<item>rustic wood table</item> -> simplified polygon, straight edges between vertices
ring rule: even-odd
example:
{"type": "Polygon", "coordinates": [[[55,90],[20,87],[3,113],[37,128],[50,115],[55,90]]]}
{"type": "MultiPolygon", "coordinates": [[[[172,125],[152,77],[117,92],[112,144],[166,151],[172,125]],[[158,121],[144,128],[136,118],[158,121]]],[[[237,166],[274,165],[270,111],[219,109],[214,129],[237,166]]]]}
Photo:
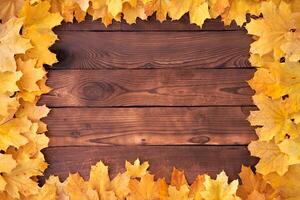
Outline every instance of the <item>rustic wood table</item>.
{"type": "Polygon", "coordinates": [[[54,89],[42,98],[39,104],[47,104],[52,110],[50,114],[44,121],[48,124],[50,141],[50,147],[44,151],[46,158],[50,165],[46,172],[46,177],[50,174],[58,175],[64,180],[69,173],[79,171],[84,177],[88,177],[90,166],[101,159],[109,166],[112,177],[119,171],[123,171],[125,160],[133,161],[137,158],[150,161],[151,166],[150,170],[158,177],[164,176],[168,179],[173,166],[186,171],[188,180],[192,181],[198,173],[208,173],[213,176],[224,169],[232,179],[237,177],[242,164],[254,166],[256,159],[250,157],[246,145],[255,138],[254,129],[246,120],[250,110],[255,109],[251,100],[252,92],[246,82],[255,73],[247,60],[251,38],[244,29],[234,26],[224,27],[220,20],[207,21],[201,31],[196,25],[189,25],[187,15],[181,21],[167,21],[162,24],[152,18],[145,22],[138,20],[137,24],[131,26],[124,23],[116,23],[106,28],[99,22],[86,21],[79,24],[64,24],[55,30],[60,39],[52,49],[57,55],[60,62],[50,70],[48,84],[54,89]]]}

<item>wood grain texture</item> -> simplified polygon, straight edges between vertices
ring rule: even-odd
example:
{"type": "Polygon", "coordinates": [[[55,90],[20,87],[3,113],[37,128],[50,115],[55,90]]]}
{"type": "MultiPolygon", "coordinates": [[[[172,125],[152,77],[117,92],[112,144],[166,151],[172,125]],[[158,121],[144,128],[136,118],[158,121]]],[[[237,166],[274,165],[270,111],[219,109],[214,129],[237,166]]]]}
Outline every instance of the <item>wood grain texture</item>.
{"type": "Polygon", "coordinates": [[[148,21],[144,21],[139,19],[138,18],[136,24],[128,25],[123,19],[122,22],[115,22],[107,27],[102,24],[100,20],[93,21],[91,16],[87,16],[85,21],[78,23],[64,23],[60,26],[55,28],[55,30],[82,31],[199,31],[206,30],[204,31],[211,30],[244,30],[244,28],[238,26],[233,22],[231,26],[224,26],[224,24],[220,18],[211,20],[206,20],[202,28],[194,24],[190,24],[189,20],[189,16],[186,14],[179,20],[172,21],[169,17],[165,22],[161,23],[157,21],[155,16],[148,17],[148,21]]]}
{"type": "Polygon", "coordinates": [[[60,69],[133,69],[173,68],[180,69],[207,68],[247,68],[251,67],[248,61],[251,38],[243,31],[231,31],[191,32],[81,32],[77,31],[73,32],[59,31],[58,33],[60,40],[52,47],[52,51],[57,52],[59,63],[54,66],[53,70],[60,69]]]}
{"type": "Polygon", "coordinates": [[[125,145],[246,145],[252,140],[256,139],[253,128],[246,119],[252,107],[179,107],[169,107],[164,108],[54,108],[45,120],[49,127],[48,135],[50,138],[50,146],[69,146],[73,145],[100,146],[125,145]]]}
{"type": "Polygon", "coordinates": [[[85,147],[49,147],[44,151],[47,160],[51,163],[49,167],[46,171],[46,177],[50,175],[59,175],[64,180],[69,173],[79,172],[86,178],[88,178],[90,166],[101,160],[110,166],[110,173],[113,178],[118,172],[124,171],[125,159],[131,162],[138,158],[142,161],[149,161],[151,165],[150,170],[154,173],[156,178],[163,177],[169,178],[173,166],[186,171],[189,182],[193,181],[197,174],[207,173],[215,177],[216,174],[223,170],[230,176],[230,179],[236,179],[243,163],[246,166],[255,164],[257,160],[249,155],[248,149],[244,146],[175,146],[126,146],[104,147],[95,147],[87,146],[85,147]]]}
{"type": "Polygon", "coordinates": [[[251,99],[252,91],[246,82],[253,75],[254,69],[229,69],[201,70],[197,70],[97,70],[93,71],[85,70],[65,70],[51,71],[49,74],[49,79],[48,83],[53,89],[50,93],[43,96],[40,103],[53,107],[84,106],[89,107],[93,106],[98,107],[125,106],[183,106],[240,105],[252,105],[251,99]]]}

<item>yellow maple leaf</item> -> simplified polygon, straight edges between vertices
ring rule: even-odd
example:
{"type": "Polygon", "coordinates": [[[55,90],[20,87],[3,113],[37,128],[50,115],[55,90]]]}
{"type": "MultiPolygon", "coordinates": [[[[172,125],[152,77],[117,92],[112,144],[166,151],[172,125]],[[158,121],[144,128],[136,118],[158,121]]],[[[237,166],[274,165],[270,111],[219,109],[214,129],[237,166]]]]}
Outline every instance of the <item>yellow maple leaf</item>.
{"type": "Polygon", "coordinates": [[[186,1],[178,0],[171,0],[168,9],[168,13],[172,20],[179,20],[183,15],[189,11],[192,5],[193,1],[194,0],[184,0],[186,1]]]}
{"type": "MultiPolygon", "coordinates": [[[[115,18],[112,15],[109,11],[108,13],[108,8],[106,2],[106,0],[91,0],[92,4],[88,11],[88,12],[91,16],[92,14],[93,20],[101,19],[102,23],[106,26],[107,26],[112,23],[113,18],[115,18]]],[[[120,21],[120,15],[118,15],[115,19],[118,21],[120,21]]]]}
{"type": "MultiPolygon", "coordinates": [[[[273,172],[277,172],[280,176],[287,172],[289,166],[295,164],[296,164],[294,159],[292,158],[287,154],[281,151],[281,150],[277,144],[273,141],[266,142],[264,141],[253,141],[249,144],[248,148],[250,151],[252,156],[255,156],[261,158],[256,166],[256,168],[257,172],[263,175],[266,175],[273,172]]],[[[298,163],[300,163],[300,160],[298,160],[298,163]]]]}
{"type": "Polygon", "coordinates": [[[264,68],[258,68],[253,77],[249,82],[249,84],[258,94],[261,93],[276,99],[281,97],[292,93],[296,93],[300,91],[300,63],[294,63],[288,62],[286,63],[272,62],[262,66],[264,68]]]}
{"type": "Polygon", "coordinates": [[[300,110],[300,95],[291,95],[286,99],[273,100],[263,95],[256,95],[252,97],[256,106],[257,105],[260,111],[251,111],[248,119],[253,126],[263,126],[256,128],[256,132],[260,140],[264,141],[268,141],[274,138],[276,143],[281,141],[287,137],[296,138],[299,134],[300,127],[299,124],[298,114],[300,110]]]}
{"type": "Polygon", "coordinates": [[[131,178],[139,177],[140,178],[144,176],[149,173],[148,172],[147,170],[149,167],[149,163],[147,162],[145,162],[141,164],[139,159],[136,159],[134,162],[134,164],[131,164],[131,163],[127,161],[125,162],[126,172],[131,178]]]}
{"type": "Polygon", "coordinates": [[[259,1],[239,0],[231,0],[230,3],[230,7],[227,8],[222,14],[222,22],[223,20],[225,25],[230,25],[233,20],[238,24],[236,25],[242,26],[246,21],[246,17],[248,13],[252,15],[258,16],[260,13],[260,8],[261,2],[259,1]]]}
{"type": "Polygon", "coordinates": [[[144,8],[143,1],[141,0],[137,0],[137,4],[134,8],[130,3],[126,2],[124,3],[123,8],[123,12],[124,18],[128,24],[131,24],[136,23],[136,19],[139,18],[143,20],[145,20],[147,17],[145,13],[144,8]]]}
{"type": "Polygon", "coordinates": [[[23,24],[23,19],[19,18],[12,18],[4,24],[0,24],[0,55],[1,53],[0,62],[0,72],[11,71],[15,71],[16,69],[16,63],[14,57],[15,55],[20,54],[24,54],[26,50],[27,50],[32,47],[29,40],[24,38],[19,34],[21,28],[23,24]]]}
{"type": "Polygon", "coordinates": [[[170,0],[144,0],[144,5],[145,13],[147,16],[151,16],[155,11],[156,13],[156,19],[162,22],[165,20],[166,20],[168,9],[168,5],[169,7],[170,0]]]}
{"type": "Polygon", "coordinates": [[[159,198],[158,184],[154,181],[154,176],[149,174],[145,174],[147,175],[142,176],[140,181],[139,181],[135,179],[131,179],[129,183],[130,192],[128,197],[126,198],[129,200],[155,200],[159,198]]]}
{"type": "Polygon", "coordinates": [[[202,200],[201,193],[201,192],[205,190],[204,184],[203,184],[205,180],[205,176],[203,175],[198,175],[196,179],[192,184],[190,190],[189,197],[193,198],[195,200],[202,200]]]}
{"type": "Polygon", "coordinates": [[[186,185],[182,185],[178,190],[175,186],[169,186],[168,191],[169,195],[168,199],[171,200],[190,200],[189,195],[190,190],[189,189],[188,185],[184,184],[186,185]]]}
{"type": "Polygon", "coordinates": [[[107,200],[117,199],[112,189],[109,176],[108,173],[108,167],[104,165],[102,161],[100,161],[95,165],[91,167],[90,176],[89,183],[88,181],[89,187],[98,192],[98,197],[99,195],[100,199],[107,200]]]}
{"type": "Polygon", "coordinates": [[[300,164],[296,164],[298,165],[291,165],[288,170],[283,176],[279,175],[276,173],[272,173],[265,176],[264,177],[271,185],[279,191],[281,196],[282,196],[282,199],[295,200],[296,200],[300,199],[300,192],[299,188],[300,182],[300,164]]]}
{"type": "Polygon", "coordinates": [[[212,18],[216,18],[225,12],[225,11],[230,5],[229,0],[208,0],[209,5],[210,9],[209,8],[210,14],[210,15],[212,18]]]}
{"type": "Polygon", "coordinates": [[[203,199],[206,200],[240,200],[240,199],[237,195],[236,197],[236,193],[238,186],[238,181],[236,180],[232,181],[229,185],[228,182],[228,178],[225,173],[223,170],[219,175],[218,173],[216,180],[211,179],[208,175],[205,175],[205,180],[203,184],[204,184],[205,190],[200,193],[203,199]]]}
{"type": "Polygon", "coordinates": [[[5,150],[10,146],[19,147],[22,145],[26,144],[28,140],[21,134],[29,131],[31,126],[31,121],[24,117],[22,118],[14,118],[5,123],[1,125],[0,126],[0,148],[1,150],[5,150]]]}
{"type": "Polygon", "coordinates": [[[203,2],[203,0],[193,0],[193,2],[189,12],[190,22],[193,23],[197,24],[198,26],[202,27],[203,24],[206,19],[211,19],[209,11],[208,4],[207,2],[203,2]]]}
{"type": "Polygon", "coordinates": [[[0,179],[0,192],[2,192],[4,191],[7,184],[3,176],[4,175],[11,172],[17,165],[17,162],[13,159],[12,155],[6,154],[2,154],[1,152],[0,157],[0,174],[1,172],[0,179]]]}
{"type": "Polygon", "coordinates": [[[51,65],[57,62],[56,55],[49,51],[48,49],[57,39],[57,37],[51,29],[60,24],[62,20],[62,18],[59,13],[49,13],[50,7],[50,3],[46,1],[42,1],[37,4],[31,5],[27,2],[22,9],[20,14],[24,19],[24,26],[22,32],[25,38],[30,39],[33,46],[30,50],[28,50],[26,55],[30,58],[37,59],[37,67],[41,67],[45,64],[51,65]]]}
{"type": "Polygon", "coordinates": [[[65,190],[67,194],[70,198],[70,200],[100,200],[100,199],[96,190],[94,190],[88,186],[88,183],[84,181],[84,179],[77,173],[75,174],[70,174],[68,178],[66,179],[66,183],[65,190]]]}
{"type": "Polygon", "coordinates": [[[239,175],[241,179],[242,183],[238,188],[237,193],[237,195],[243,199],[252,200],[280,200],[280,195],[279,191],[274,189],[271,185],[264,180],[262,175],[258,174],[254,174],[250,168],[248,167],[242,166],[242,169],[239,175]]]}
{"type": "Polygon", "coordinates": [[[123,173],[121,174],[119,173],[111,182],[111,186],[116,195],[117,198],[121,200],[124,200],[129,193],[130,192],[129,188],[129,184],[130,178],[127,173],[123,173]]]}
{"type": "Polygon", "coordinates": [[[28,158],[17,162],[17,166],[10,172],[2,175],[6,183],[5,190],[8,195],[12,198],[14,198],[19,199],[21,195],[25,197],[26,197],[37,194],[39,192],[39,188],[37,183],[33,178],[37,176],[40,176],[47,166],[47,165],[42,158],[38,157],[39,158],[32,159],[28,158]]]}
{"type": "Polygon", "coordinates": [[[300,137],[293,139],[286,139],[284,140],[280,143],[278,145],[281,151],[289,156],[289,161],[290,165],[295,164],[296,164],[300,163],[300,137]]]}
{"type": "Polygon", "coordinates": [[[4,0],[0,1],[0,20],[2,20],[2,22],[6,22],[10,19],[17,16],[23,5],[24,0],[4,0]]]}
{"type": "Polygon", "coordinates": [[[35,105],[35,103],[28,102],[22,101],[21,100],[21,105],[19,109],[16,114],[16,117],[28,117],[32,122],[36,122],[40,120],[42,118],[46,117],[50,111],[50,109],[45,106],[47,105],[39,106],[35,105]]]}
{"type": "Polygon", "coordinates": [[[248,33],[259,37],[258,40],[252,43],[250,50],[252,53],[256,53],[262,56],[266,54],[271,53],[274,51],[280,51],[283,44],[287,42],[286,35],[290,33],[291,31],[296,30],[300,31],[297,23],[298,17],[292,13],[290,5],[282,1],[278,7],[271,1],[268,2],[262,2],[261,7],[261,11],[263,15],[263,18],[256,19],[247,24],[246,28],[248,31],[248,33]]]}
{"type": "Polygon", "coordinates": [[[10,95],[6,93],[5,94],[1,94],[0,92],[0,103],[1,101],[0,108],[0,125],[11,119],[13,117],[19,106],[19,103],[16,97],[10,97],[10,95]]]}
{"type": "Polygon", "coordinates": [[[4,94],[2,93],[12,94],[17,91],[19,91],[19,89],[17,85],[17,81],[21,78],[22,74],[21,72],[0,72],[0,93],[4,94]]]}
{"type": "Polygon", "coordinates": [[[113,18],[114,18],[122,12],[123,2],[123,0],[107,0],[108,12],[112,14],[113,18]]]}
{"type": "Polygon", "coordinates": [[[21,71],[23,75],[22,76],[20,80],[18,81],[18,85],[20,89],[29,91],[30,92],[39,90],[39,86],[37,84],[38,81],[43,79],[43,78],[46,74],[47,73],[44,68],[37,68],[35,67],[37,62],[38,61],[34,59],[30,59],[26,61],[22,61],[19,57],[19,59],[17,59],[17,65],[18,71],[21,71]]]}
{"type": "Polygon", "coordinates": [[[57,191],[56,184],[48,180],[47,180],[41,188],[39,188],[39,190],[38,194],[29,196],[23,199],[26,200],[57,200],[57,191]]]}

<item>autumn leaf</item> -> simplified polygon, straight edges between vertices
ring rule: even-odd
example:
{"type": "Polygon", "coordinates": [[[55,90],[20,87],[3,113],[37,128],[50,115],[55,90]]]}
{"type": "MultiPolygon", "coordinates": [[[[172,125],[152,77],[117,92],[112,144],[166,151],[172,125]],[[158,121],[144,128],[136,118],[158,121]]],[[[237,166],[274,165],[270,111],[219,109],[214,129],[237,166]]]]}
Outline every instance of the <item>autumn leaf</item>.
{"type": "Polygon", "coordinates": [[[6,22],[10,19],[14,17],[17,17],[19,12],[21,9],[23,5],[24,0],[3,0],[1,1],[0,2],[0,20],[2,20],[2,22],[6,22]]]}
{"type": "Polygon", "coordinates": [[[179,20],[184,14],[188,12],[191,6],[192,6],[193,0],[184,0],[186,1],[178,0],[171,0],[168,9],[168,13],[172,20],[179,20]]]}
{"type": "Polygon", "coordinates": [[[25,117],[21,118],[16,118],[12,119],[5,123],[1,125],[0,126],[0,149],[5,151],[9,146],[13,146],[17,148],[27,143],[28,140],[21,134],[29,131],[31,126],[31,121],[29,120],[25,117]]]}
{"type": "Polygon", "coordinates": [[[70,198],[70,200],[100,200],[100,199],[96,190],[94,190],[88,186],[88,183],[84,181],[84,180],[77,172],[76,174],[72,174],[66,179],[66,183],[65,190],[67,194],[70,198]]]}
{"type": "Polygon", "coordinates": [[[139,18],[143,20],[145,20],[147,17],[145,13],[144,8],[143,1],[141,0],[137,0],[137,4],[134,8],[130,3],[124,3],[123,8],[124,18],[128,24],[131,24],[136,23],[136,19],[139,18]]]}
{"type": "Polygon", "coordinates": [[[45,1],[41,1],[40,3],[33,5],[28,4],[30,3],[25,3],[25,5],[21,11],[21,17],[24,17],[24,29],[22,30],[24,37],[30,39],[33,46],[26,54],[29,58],[37,59],[36,67],[41,67],[45,64],[51,65],[57,62],[56,55],[49,51],[49,47],[57,40],[57,36],[51,29],[60,24],[63,18],[57,13],[49,13],[50,7],[49,2],[45,1]],[[30,13],[35,13],[34,15],[30,13]]]}
{"type": "Polygon", "coordinates": [[[7,183],[4,178],[3,175],[10,173],[17,165],[16,161],[13,159],[12,155],[6,154],[2,154],[1,152],[0,157],[0,174],[1,172],[0,179],[0,192],[2,192],[4,191],[7,184],[7,183]]]}
{"type": "Polygon", "coordinates": [[[126,173],[132,178],[138,177],[140,178],[144,176],[149,173],[148,172],[147,170],[149,167],[149,163],[147,162],[145,162],[141,164],[139,159],[136,159],[134,162],[134,164],[129,163],[131,162],[126,161],[125,165],[126,169],[126,173]]]}
{"type": "Polygon", "coordinates": [[[189,200],[189,193],[190,191],[188,185],[183,185],[178,189],[174,186],[169,186],[168,191],[169,195],[168,199],[171,200],[189,200]]]}
{"type": "Polygon", "coordinates": [[[203,24],[206,19],[210,19],[212,17],[210,17],[208,4],[207,2],[203,2],[203,0],[193,0],[193,3],[191,7],[189,12],[190,22],[193,23],[194,23],[199,26],[202,27],[203,24]]]}
{"type": "Polygon", "coordinates": [[[189,197],[193,198],[195,200],[202,200],[201,192],[205,190],[204,182],[205,180],[205,176],[203,175],[198,175],[196,179],[192,184],[190,190],[189,197]]]}
{"type": "Polygon", "coordinates": [[[112,189],[109,176],[108,173],[108,167],[103,164],[104,163],[100,161],[95,165],[91,167],[90,176],[89,183],[88,181],[89,187],[98,192],[98,195],[100,199],[117,199],[112,189]]]}
{"type": "Polygon", "coordinates": [[[292,156],[285,153],[284,153],[278,145],[272,141],[267,142],[265,141],[253,141],[249,144],[248,148],[251,153],[252,156],[255,156],[261,158],[256,166],[256,168],[257,172],[263,175],[266,175],[275,172],[282,176],[283,175],[288,171],[288,167],[291,165],[295,164],[300,163],[300,159],[295,160],[292,156]]]}
{"type": "Polygon", "coordinates": [[[295,200],[299,199],[300,197],[300,192],[299,188],[300,182],[300,165],[298,164],[296,165],[291,165],[288,170],[285,174],[281,176],[276,173],[272,173],[265,176],[264,177],[275,189],[279,191],[282,198],[282,199],[295,200]]]}
{"type": "Polygon", "coordinates": [[[287,99],[283,100],[281,99],[277,100],[273,100],[263,95],[256,95],[252,97],[256,106],[257,105],[259,109],[258,111],[251,111],[248,119],[253,126],[262,126],[257,128],[256,127],[256,132],[260,140],[265,141],[269,141],[275,138],[275,142],[277,143],[281,141],[286,137],[296,138],[299,134],[299,128],[300,128],[297,116],[300,110],[300,96],[296,95],[290,95],[287,99]]]}
{"type": "Polygon", "coordinates": [[[218,173],[216,180],[211,179],[208,175],[205,175],[204,186],[205,187],[204,191],[200,192],[201,196],[204,200],[240,200],[240,199],[237,195],[236,197],[236,193],[238,186],[238,181],[236,180],[232,181],[229,185],[228,182],[228,178],[223,170],[219,175],[218,173]]]}
{"type": "Polygon", "coordinates": [[[237,195],[243,199],[252,200],[271,200],[280,199],[280,195],[279,191],[273,188],[268,182],[264,180],[262,175],[256,173],[256,174],[253,173],[250,167],[248,167],[242,166],[242,169],[239,175],[241,179],[242,183],[238,188],[237,193],[237,195]]]}
{"type": "MultiPolygon", "coordinates": [[[[249,34],[254,35],[259,37],[257,41],[253,42],[250,49],[251,53],[259,54],[261,56],[270,53],[282,50],[282,46],[289,40],[285,37],[293,30],[299,31],[299,23],[296,21],[299,20],[299,16],[293,14],[290,5],[282,1],[278,7],[271,1],[267,2],[261,2],[261,11],[263,18],[256,19],[252,19],[250,23],[246,27],[249,34]]],[[[296,54],[299,52],[295,52],[296,54]]]]}
{"type": "Polygon", "coordinates": [[[31,45],[29,40],[24,38],[19,34],[22,26],[23,24],[23,19],[19,18],[13,18],[3,24],[0,24],[0,55],[1,53],[0,62],[0,72],[4,72],[8,71],[12,72],[16,70],[16,63],[14,57],[15,55],[20,54],[24,54],[30,47],[31,49],[31,45]]]}
{"type": "Polygon", "coordinates": [[[140,181],[139,181],[135,179],[130,180],[129,185],[130,193],[127,199],[130,200],[155,200],[159,198],[158,185],[154,180],[154,176],[149,174],[145,174],[147,175],[142,176],[140,181]]]}
{"type": "Polygon", "coordinates": [[[186,185],[187,185],[187,181],[185,177],[184,171],[181,171],[177,169],[174,166],[171,176],[171,185],[176,187],[179,190],[181,186],[186,185]]]}
{"type": "Polygon", "coordinates": [[[144,5],[145,13],[147,16],[151,16],[155,11],[156,15],[156,19],[162,22],[165,20],[166,20],[168,9],[168,5],[169,7],[170,0],[144,0],[144,5]]]}

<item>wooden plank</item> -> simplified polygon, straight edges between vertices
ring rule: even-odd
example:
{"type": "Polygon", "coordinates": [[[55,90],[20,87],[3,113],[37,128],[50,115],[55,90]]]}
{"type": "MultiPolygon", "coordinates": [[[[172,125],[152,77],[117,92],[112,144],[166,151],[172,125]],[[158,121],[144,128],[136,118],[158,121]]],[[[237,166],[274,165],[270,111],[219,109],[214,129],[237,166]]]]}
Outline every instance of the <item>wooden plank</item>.
{"type": "Polygon", "coordinates": [[[181,146],[149,146],[145,147],[137,146],[95,147],[88,146],[84,147],[50,147],[44,150],[47,162],[51,163],[49,167],[46,171],[46,177],[50,175],[59,175],[63,181],[69,173],[79,172],[86,178],[88,178],[90,166],[101,160],[105,162],[109,166],[111,177],[113,177],[119,172],[123,172],[124,170],[125,160],[133,161],[137,158],[139,158],[143,161],[149,161],[151,165],[150,170],[156,174],[155,178],[165,177],[169,180],[170,173],[173,166],[186,171],[189,182],[193,181],[197,174],[207,173],[213,176],[213,177],[222,170],[225,170],[231,179],[236,179],[241,168],[242,163],[247,166],[255,164],[257,160],[249,155],[249,153],[245,146],[195,146],[191,147],[181,146]]]}
{"type": "Polygon", "coordinates": [[[250,141],[256,139],[253,128],[246,119],[249,114],[249,110],[255,108],[251,107],[182,107],[165,107],[163,108],[54,108],[45,120],[49,127],[48,135],[50,139],[51,146],[62,146],[79,145],[100,146],[123,145],[222,145],[245,145],[250,143],[250,141]]]}
{"type": "Polygon", "coordinates": [[[190,24],[188,15],[186,13],[180,20],[176,20],[172,21],[170,18],[162,23],[159,22],[154,15],[150,17],[145,21],[138,19],[137,20],[136,24],[128,25],[123,19],[122,22],[115,22],[107,27],[102,24],[100,20],[93,21],[91,16],[87,16],[85,21],[79,23],[73,22],[75,23],[65,23],[54,30],[61,30],[84,31],[199,31],[206,30],[204,31],[211,30],[244,30],[244,28],[237,26],[235,22],[230,26],[224,26],[224,24],[220,18],[211,20],[206,20],[202,28],[194,24],[190,24]]]}
{"type": "Polygon", "coordinates": [[[52,47],[52,51],[57,52],[59,63],[54,66],[54,69],[112,69],[173,68],[182,69],[205,68],[247,68],[252,67],[248,61],[249,53],[249,48],[252,38],[242,31],[232,31],[192,32],[81,32],[75,31],[71,32],[65,31],[58,32],[60,40],[52,47]]]}
{"type": "Polygon", "coordinates": [[[67,107],[71,106],[98,107],[125,106],[208,106],[231,105],[252,105],[251,96],[253,92],[246,82],[254,74],[254,69],[225,69],[201,70],[196,70],[97,70],[93,71],[87,70],[66,70],[50,71],[48,84],[54,89],[48,94],[42,96],[41,104],[46,104],[51,107],[67,107]]]}

